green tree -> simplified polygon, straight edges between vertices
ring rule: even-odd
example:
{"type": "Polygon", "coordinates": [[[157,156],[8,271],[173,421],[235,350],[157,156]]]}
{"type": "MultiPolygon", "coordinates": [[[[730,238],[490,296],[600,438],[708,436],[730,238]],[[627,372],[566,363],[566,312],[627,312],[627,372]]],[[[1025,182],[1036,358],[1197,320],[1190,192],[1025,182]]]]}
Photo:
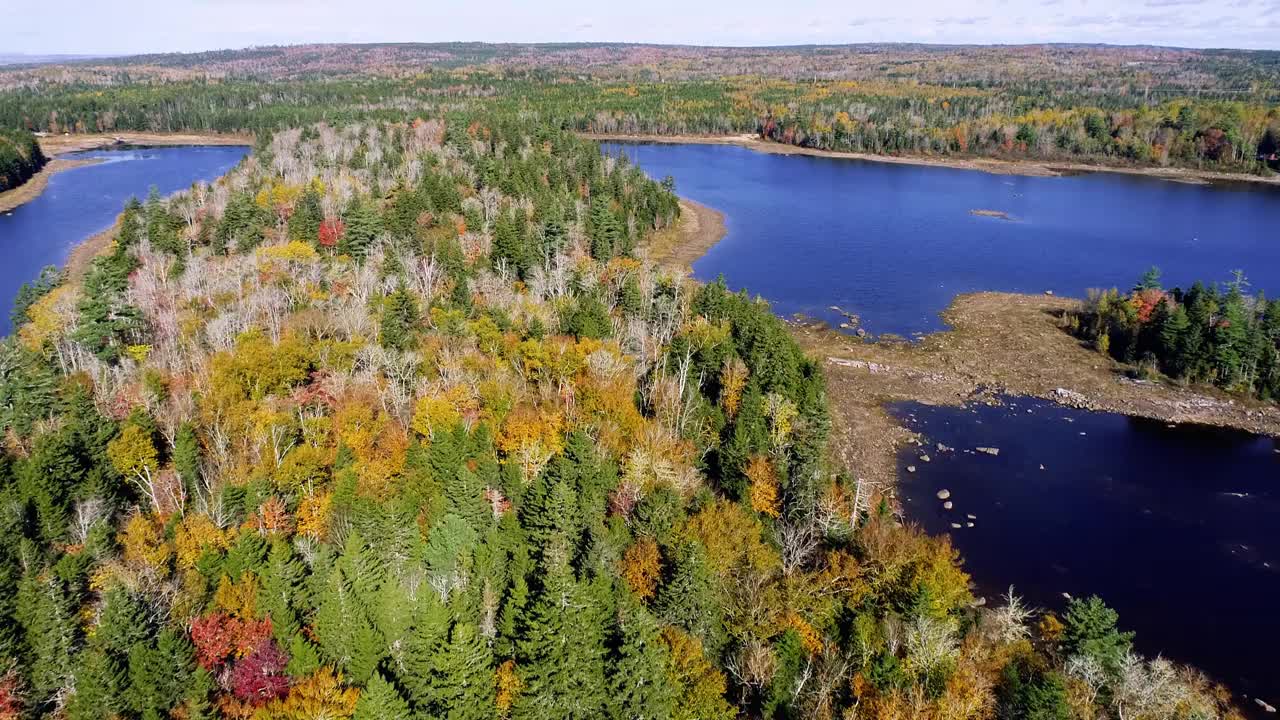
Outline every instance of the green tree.
{"type": "Polygon", "coordinates": [[[402,284],[386,298],[381,320],[380,342],[384,347],[402,351],[412,348],[416,340],[417,331],[420,320],[420,313],[416,297],[402,284]]]}
{"type": "Polygon", "coordinates": [[[617,631],[616,648],[610,657],[607,673],[609,678],[609,716],[617,720],[664,720],[670,717],[674,707],[675,693],[666,676],[666,667],[669,661],[666,645],[661,640],[657,623],[650,613],[632,600],[622,603],[617,631]]]}
{"type": "Polygon", "coordinates": [[[1068,605],[1062,642],[1063,649],[1066,655],[1082,655],[1093,658],[1110,670],[1117,670],[1122,659],[1131,647],[1133,634],[1117,630],[1118,614],[1095,595],[1085,599],[1072,599],[1068,605]]]}
{"type": "Polygon", "coordinates": [[[401,696],[398,690],[379,673],[375,673],[366,685],[355,707],[354,720],[409,720],[412,716],[408,703],[401,696]]]}

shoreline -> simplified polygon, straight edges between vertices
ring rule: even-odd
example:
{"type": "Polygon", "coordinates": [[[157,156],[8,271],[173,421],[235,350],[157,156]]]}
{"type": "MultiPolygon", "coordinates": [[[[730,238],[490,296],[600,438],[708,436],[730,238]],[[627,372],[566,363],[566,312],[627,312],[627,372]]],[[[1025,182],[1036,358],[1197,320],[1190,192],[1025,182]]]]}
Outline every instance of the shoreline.
{"type": "Polygon", "coordinates": [[[60,135],[52,135],[40,138],[41,149],[49,156],[66,153],[107,148],[116,145],[154,146],[186,146],[209,145],[227,146],[234,145],[253,145],[255,138],[250,134],[185,132],[167,133],[122,131],[118,133],[103,133],[60,135]]]}
{"type": "Polygon", "coordinates": [[[89,134],[50,136],[39,138],[41,149],[50,159],[38,172],[21,185],[0,193],[0,213],[6,213],[40,196],[46,188],[51,177],[59,172],[103,162],[97,159],[66,158],[61,156],[67,153],[107,148],[118,145],[152,146],[253,145],[253,136],[240,134],[160,133],[130,132],[119,134],[89,134]]]}
{"type": "Polygon", "coordinates": [[[606,142],[673,144],[733,145],[764,153],[782,155],[797,155],[927,167],[939,167],[986,172],[990,174],[1035,177],[1062,177],[1090,173],[1108,173],[1147,177],[1188,184],[1249,183],[1267,186],[1280,186],[1280,176],[1264,177],[1247,174],[1173,167],[1147,167],[1093,164],[1080,162],[1039,160],[1009,160],[993,158],[910,155],[901,156],[816,149],[763,140],[753,134],[715,136],[711,135],[679,135],[661,136],[619,133],[578,133],[585,139],[606,142]]]}
{"type": "Polygon", "coordinates": [[[20,206],[37,198],[44,192],[52,176],[60,172],[80,167],[98,164],[102,160],[92,159],[76,159],[54,158],[46,162],[38,172],[21,185],[0,193],[0,213],[8,213],[20,206]]]}
{"type": "Polygon", "coordinates": [[[680,217],[675,225],[658,231],[649,238],[645,246],[648,259],[659,265],[678,268],[686,275],[692,274],[692,265],[723,239],[727,233],[724,213],[692,200],[681,197],[679,201],[681,212],[680,217]]]}
{"type": "MultiPolygon", "coordinates": [[[[917,342],[887,340],[865,341],[809,319],[784,319],[801,348],[823,365],[832,424],[831,457],[878,493],[894,497],[899,451],[920,439],[888,412],[887,405],[905,400],[952,407],[973,403],[999,403],[1001,395],[1035,397],[1067,407],[1180,424],[1201,424],[1280,438],[1280,405],[1231,396],[1212,388],[1178,386],[1165,382],[1141,382],[1126,378],[1119,364],[1084,346],[1059,325],[1061,317],[1081,301],[1058,296],[982,292],[957,295],[941,316],[950,328],[929,334],[917,342]]],[[[652,261],[685,270],[725,235],[724,216],[719,211],[682,199],[682,207],[694,210],[695,218],[664,231],[650,245],[652,261]]]]}

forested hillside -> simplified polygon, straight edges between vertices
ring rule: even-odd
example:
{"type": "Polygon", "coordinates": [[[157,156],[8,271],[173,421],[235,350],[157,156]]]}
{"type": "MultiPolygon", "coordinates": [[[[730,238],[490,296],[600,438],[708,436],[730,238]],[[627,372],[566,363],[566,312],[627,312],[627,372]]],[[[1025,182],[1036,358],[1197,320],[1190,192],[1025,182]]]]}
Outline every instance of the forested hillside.
{"type": "Polygon", "coordinates": [[[41,169],[46,160],[34,135],[26,130],[0,130],[0,191],[11,189],[21,184],[41,169]]]}
{"type": "Polygon", "coordinates": [[[772,141],[818,149],[884,154],[977,156],[1016,160],[1074,160],[1144,166],[1172,166],[1256,173],[1280,170],[1280,64],[1277,53],[1085,46],[988,47],[885,45],[784,48],[709,48],[615,45],[443,45],[329,45],[156,56],[0,71],[0,126],[57,132],[172,131],[185,130],[259,132],[323,121],[333,124],[463,111],[512,114],[579,131],[662,135],[751,133],[772,141]]]}
{"type": "Polygon", "coordinates": [[[83,278],[41,283],[27,300],[25,325],[0,348],[0,393],[5,446],[0,472],[0,718],[617,718],[1227,718],[1233,712],[1195,671],[1136,656],[1114,613],[1096,599],[1072,601],[1061,615],[1031,612],[1014,595],[980,606],[948,542],[900,525],[886,506],[826,462],[827,409],[822,375],[763,303],[715,284],[698,286],[644,261],[644,240],[679,214],[672,190],[564,131],[476,119],[293,129],[274,134],[225,179],[126,207],[115,240],[83,278]]]}

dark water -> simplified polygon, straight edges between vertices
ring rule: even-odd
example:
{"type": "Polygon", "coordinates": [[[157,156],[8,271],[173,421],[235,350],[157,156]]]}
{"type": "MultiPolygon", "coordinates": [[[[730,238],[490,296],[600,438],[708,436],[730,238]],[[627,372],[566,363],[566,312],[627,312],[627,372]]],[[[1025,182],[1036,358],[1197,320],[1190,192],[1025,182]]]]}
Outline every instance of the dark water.
{"type": "Polygon", "coordinates": [[[106,162],[64,171],[52,176],[45,191],[38,197],[6,214],[0,214],[0,259],[0,335],[10,332],[9,312],[16,292],[23,283],[34,279],[45,265],[63,263],[72,247],[88,237],[111,226],[131,195],[144,200],[153,185],[163,196],[185,188],[197,181],[210,181],[226,173],[244,157],[250,148],[239,146],[194,146],[95,151],[67,154],[67,158],[100,158],[106,162]]]}
{"type": "Polygon", "coordinates": [[[1037,607],[1061,610],[1064,591],[1076,597],[1098,594],[1119,613],[1123,628],[1136,631],[1139,650],[1194,664],[1238,692],[1280,701],[1280,674],[1273,656],[1280,634],[1280,442],[1247,434],[1192,427],[1169,428],[1163,423],[1067,409],[1042,401],[1010,398],[1006,407],[942,408],[913,404],[894,405],[893,412],[928,439],[925,448],[909,448],[900,459],[900,492],[907,515],[931,532],[950,532],[968,570],[991,600],[1011,584],[1037,607]],[[946,511],[935,493],[948,488],[955,508],[946,511]],[[951,522],[968,523],[967,514],[977,515],[973,528],[952,529],[951,522]],[[976,447],[999,447],[998,457],[973,451],[976,447]],[[938,442],[956,449],[939,453],[938,442]]]}
{"type": "Polygon", "coordinates": [[[869,332],[906,334],[941,329],[938,314],[956,294],[984,289],[1082,296],[1088,287],[1130,287],[1148,266],[1159,265],[1169,285],[1230,279],[1232,269],[1244,268],[1255,288],[1280,293],[1280,189],[1241,185],[1206,187],[1107,173],[1057,178],[1003,176],[974,171],[837,159],[763,154],[735,146],[634,144],[609,144],[605,152],[627,155],[653,177],[674,176],[677,192],[726,213],[728,236],[693,266],[697,277],[708,281],[723,273],[729,285],[765,296],[783,316],[798,312],[838,323],[842,318],[827,309],[833,304],[858,314],[869,332]],[[1014,220],[973,216],[974,209],[998,210],[1010,214],[1014,220]]]}

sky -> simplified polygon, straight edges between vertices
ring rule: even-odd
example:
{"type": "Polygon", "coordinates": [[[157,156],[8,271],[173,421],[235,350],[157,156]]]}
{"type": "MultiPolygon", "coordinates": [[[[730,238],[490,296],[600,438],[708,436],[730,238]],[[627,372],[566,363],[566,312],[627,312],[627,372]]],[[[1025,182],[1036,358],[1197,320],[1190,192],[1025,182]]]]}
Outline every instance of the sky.
{"type": "Polygon", "coordinates": [[[564,0],[64,0],[57,3],[0,0],[0,53],[128,54],[237,48],[259,45],[322,42],[432,42],[441,41],[546,42],[600,41],[718,45],[760,45],[876,42],[987,43],[1067,42],[1280,49],[1280,0],[873,0],[713,0],[580,1],[564,0]]]}

